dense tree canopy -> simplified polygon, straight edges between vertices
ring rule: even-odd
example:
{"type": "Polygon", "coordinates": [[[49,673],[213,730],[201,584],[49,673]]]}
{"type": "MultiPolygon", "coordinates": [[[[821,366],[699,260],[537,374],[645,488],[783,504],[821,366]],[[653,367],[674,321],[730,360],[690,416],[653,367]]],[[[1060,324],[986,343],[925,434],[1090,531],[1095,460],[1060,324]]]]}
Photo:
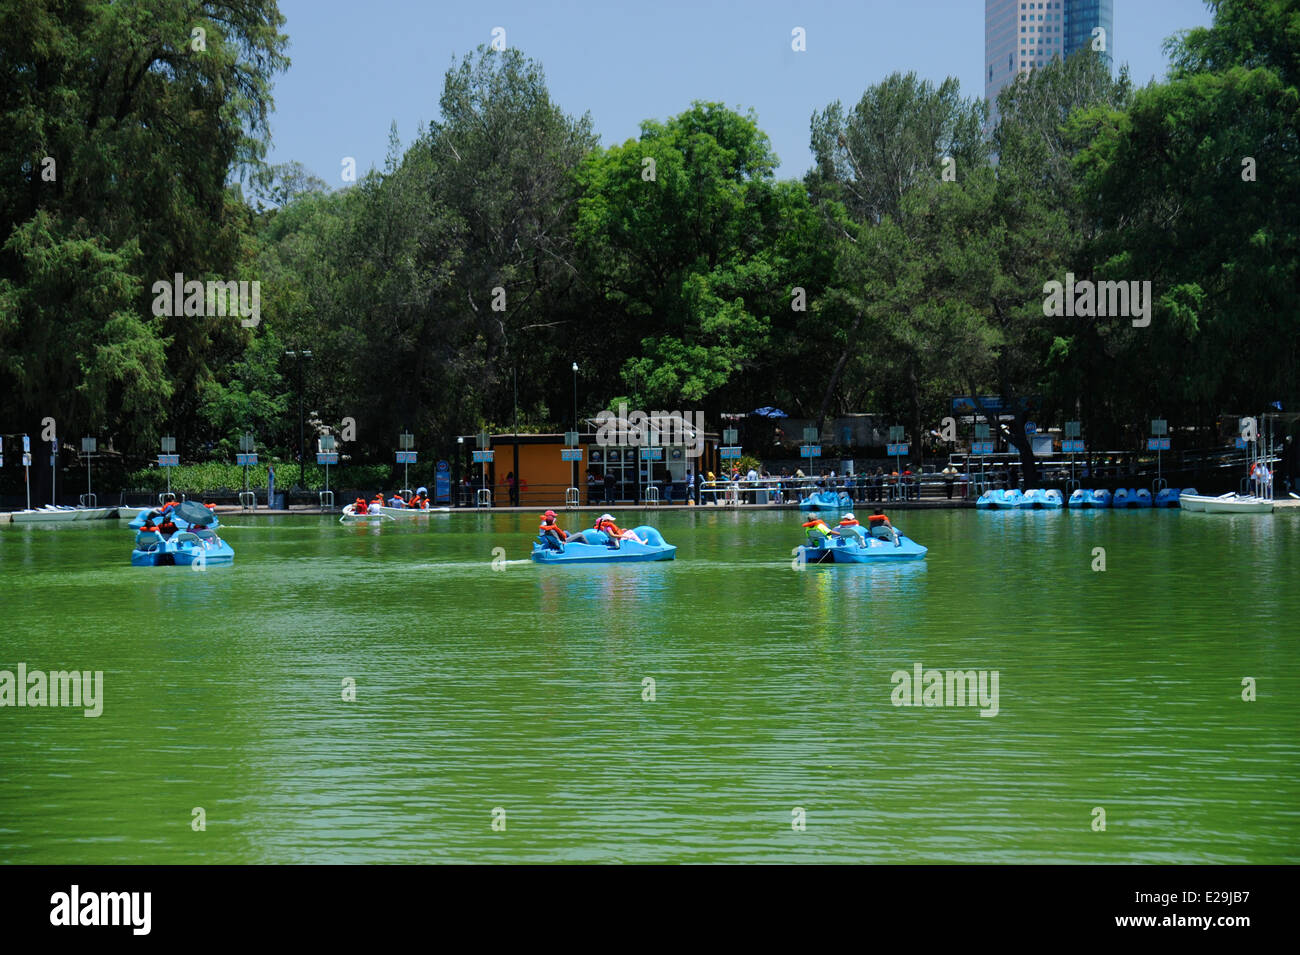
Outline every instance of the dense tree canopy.
{"type": "MultiPolygon", "coordinates": [[[[1169,79],[1137,90],[1088,52],[1022,76],[1000,97],[994,129],[983,101],[963,97],[957,83],[897,73],[811,114],[812,170],[801,180],[783,180],[759,116],[714,102],[691,102],[678,115],[645,121],[637,138],[602,148],[588,118],[552,101],[541,65],[519,52],[480,48],[447,70],[435,120],[404,145],[393,130],[386,164],[336,192],[299,164],[264,165],[273,76],[288,64],[275,2],[33,0],[0,8],[0,387],[7,433],[39,434],[42,417],[58,419],[61,437],[90,432],[141,462],[163,432],[178,435],[186,457],[229,456],[236,433],[251,428],[262,446],[295,455],[297,375],[325,427],[354,420],[353,458],[383,461],[404,428],[426,448],[449,451],[455,435],[520,423],[522,430],[564,430],[572,414],[573,361],[580,365],[580,411],[591,414],[622,396],[643,407],[701,409],[709,416],[771,404],[814,419],[870,410],[906,424],[914,441],[947,413],[951,394],[1039,396],[1048,422],[1076,418],[1102,443],[1133,441],[1133,425],[1155,415],[1209,430],[1219,415],[1297,402],[1300,186],[1300,14],[1289,0],[1216,1],[1213,26],[1172,37],[1169,79]],[[260,281],[261,321],[254,328],[225,316],[153,314],[151,285],[179,272],[187,279],[260,281]],[[1045,283],[1078,280],[1151,282],[1152,322],[1047,314],[1045,283]]],[[[1018,419],[1011,435],[1033,467],[1018,419]]]]}

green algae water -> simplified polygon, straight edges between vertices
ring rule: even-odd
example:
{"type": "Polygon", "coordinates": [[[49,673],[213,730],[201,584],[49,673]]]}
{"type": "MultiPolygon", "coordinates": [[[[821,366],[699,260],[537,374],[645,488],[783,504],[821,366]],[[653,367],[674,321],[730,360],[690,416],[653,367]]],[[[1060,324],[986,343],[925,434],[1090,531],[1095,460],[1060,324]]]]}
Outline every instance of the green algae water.
{"type": "Polygon", "coordinates": [[[896,512],[897,524],[931,551],[925,561],[892,566],[792,566],[799,515],[706,510],[628,515],[619,524],[653,523],[679,548],[674,563],[545,568],[527,561],[533,514],[459,514],[371,527],[342,525],[333,517],[224,518],[236,564],[204,570],[129,567],[131,533],[117,523],[0,527],[0,669],[103,671],[101,716],[73,708],[0,706],[0,861],[9,863],[692,862],[1116,862],[1255,863],[1300,861],[1300,511],[1248,517],[1158,512],[896,512]],[[901,681],[920,669],[997,672],[997,706],[896,706],[901,681]]]}

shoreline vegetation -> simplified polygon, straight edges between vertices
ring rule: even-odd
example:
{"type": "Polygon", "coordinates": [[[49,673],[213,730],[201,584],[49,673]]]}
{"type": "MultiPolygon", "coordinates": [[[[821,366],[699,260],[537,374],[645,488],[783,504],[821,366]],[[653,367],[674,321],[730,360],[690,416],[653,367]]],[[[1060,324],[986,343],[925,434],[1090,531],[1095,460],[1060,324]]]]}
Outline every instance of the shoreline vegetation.
{"type": "MultiPolygon", "coordinates": [[[[266,165],[274,76],[289,67],[284,18],[273,0],[252,0],[209,27],[203,56],[190,55],[191,5],[164,1],[146,28],[120,4],[88,0],[72,15],[44,6],[0,10],[0,61],[24,66],[6,75],[0,155],[13,174],[0,185],[0,387],[6,436],[31,435],[35,461],[46,461],[56,431],[70,483],[78,437],[93,434],[127,474],[154,458],[167,435],[184,461],[233,460],[240,434],[253,433],[260,453],[295,461],[300,447],[332,434],[355,463],[384,462],[404,431],[428,457],[452,457],[455,434],[560,431],[604,408],[682,408],[715,426],[728,413],[770,405],[816,423],[864,410],[902,424],[915,445],[949,415],[952,395],[999,397],[1027,483],[1038,484],[1026,422],[1049,428],[1076,419],[1093,446],[1136,449],[1151,418],[1207,447],[1221,418],[1300,403],[1300,134],[1292,5],[1282,0],[1216,2],[1213,25],[1171,36],[1169,76],[1140,88],[1088,50],[1023,75],[999,96],[996,126],[982,97],[964,97],[957,82],[895,73],[833,104],[809,104],[812,169],[801,179],[776,179],[773,149],[755,113],[697,100],[668,118],[646,119],[637,138],[602,146],[588,116],[551,100],[542,65],[519,50],[481,47],[447,70],[435,120],[404,144],[393,129],[385,164],[335,188],[299,164],[266,165]],[[209,302],[189,285],[257,292],[256,321],[209,302]],[[139,81],[104,97],[105,77],[126,74],[139,81]],[[157,283],[171,282],[173,308],[154,309],[157,283]],[[1074,302],[1076,287],[1106,300],[1074,302]]],[[[22,494],[22,468],[0,472],[0,493],[22,494]]],[[[49,468],[32,467],[33,499],[47,497],[49,468]]],[[[976,400],[976,414],[996,430],[1003,419],[976,400]]]]}

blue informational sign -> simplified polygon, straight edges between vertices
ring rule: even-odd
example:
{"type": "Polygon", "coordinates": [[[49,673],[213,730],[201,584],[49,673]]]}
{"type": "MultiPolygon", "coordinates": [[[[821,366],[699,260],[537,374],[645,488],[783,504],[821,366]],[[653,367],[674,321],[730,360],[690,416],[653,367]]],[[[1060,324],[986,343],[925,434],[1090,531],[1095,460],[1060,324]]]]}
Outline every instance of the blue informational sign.
{"type": "Polygon", "coordinates": [[[655,461],[662,460],[663,454],[663,449],[659,447],[641,448],[641,460],[646,461],[655,461]]]}
{"type": "Polygon", "coordinates": [[[820,445],[804,445],[800,447],[800,457],[822,457],[822,449],[820,445]]]}
{"type": "Polygon", "coordinates": [[[23,435],[23,454],[31,454],[30,441],[30,437],[27,435],[23,435]]]}
{"type": "Polygon", "coordinates": [[[158,465],[161,467],[179,467],[179,454],[158,454],[158,465]]]}
{"type": "Polygon", "coordinates": [[[993,442],[989,441],[978,441],[972,443],[972,455],[988,455],[993,453],[993,442]]]}
{"type": "Polygon", "coordinates": [[[738,460],[742,454],[742,448],[739,446],[724,446],[720,448],[720,460],[738,460]]]}
{"type": "Polygon", "coordinates": [[[1066,440],[1062,442],[1063,446],[1064,453],[1085,453],[1085,443],[1081,440],[1066,440]]]}
{"type": "Polygon", "coordinates": [[[396,464],[413,464],[417,463],[417,451],[396,451],[396,464]]]}
{"type": "Polygon", "coordinates": [[[887,445],[887,454],[890,456],[907,456],[909,453],[909,444],[905,443],[892,443],[887,445]]]}
{"type": "Polygon", "coordinates": [[[473,463],[493,463],[495,452],[491,450],[475,450],[473,453],[473,463]]]}
{"type": "Polygon", "coordinates": [[[567,462],[581,462],[583,458],[582,448],[563,448],[561,451],[561,460],[567,462]]]}
{"type": "Polygon", "coordinates": [[[1148,439],[1147,446],[1148,451],[1155,450],[1159,451],[1170,450],[1170,438],[1158,438],[1154,437],[1148,439]]]}
{"type": "Polygon", "coordinates": [[[1025,424],[1025,434],[1030,435],[1035,434],[1037,430],[1036,422],[1028,421],[1025,424]]]}
{"type": "Polygon", "coordinates": [[[338,452],[317,452],[316,457],[317,464],[324,465],[338,465],[338,452]]]}
{"type": "Polygon", "coordinates": [[[258,455],[255,453],[237,453],[237,466],[256,466],[258,462],[258,455]]]}
{"type": "Polygon", "coordinates": [[[437,502],[450,502],[450,487],[449,464],[444,460],[439,460],[436,465],[435,484],[435,497],[437,502]]]}
{"type": "Polygon", "coordinates": [[[1235,439],[1235,447],[1238,449],[1243,449],[1243,450],[1247,448],[1247,443],[1245,439],[1239,437],[1235,439]]]}

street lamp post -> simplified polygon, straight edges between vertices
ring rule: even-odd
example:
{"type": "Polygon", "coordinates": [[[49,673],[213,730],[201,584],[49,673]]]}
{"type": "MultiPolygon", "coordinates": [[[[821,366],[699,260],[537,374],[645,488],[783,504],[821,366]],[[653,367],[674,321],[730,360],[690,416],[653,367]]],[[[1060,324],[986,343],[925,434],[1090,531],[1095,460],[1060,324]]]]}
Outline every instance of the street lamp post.
{"type": "Polygon", "coordinates": [[[305,423],[303,398],[303,359],[311,360],[313,353],[309,350],[285,350],[285,356],[297,360],[300,431],[300,438],[298,450],[300,469],[299,488],[305,488],[305,479],[304,475],[305,457],[304,451],[305,443],[305,423]]]}
{"type": "MultiPolygon", "coordinates": [[[[575,434],[578,433],[577,388],[577,375],[579,367],[576,361],[572,363],[573,381],[573,410],[574,430],[575,434]]],[[[571,463],[571,487],[577,487],[576,470],[576,461],[571,463]]]]}
{"type": "Polygon", "coordinates": [[[455,460],[456,467],[453,477],[455,484],[453,501],[455,506],[461,506],[462,489],[460,482],[460,469],[463,457],[464,436],[458,436],[456,440],[458,445],[455,460]]]}

